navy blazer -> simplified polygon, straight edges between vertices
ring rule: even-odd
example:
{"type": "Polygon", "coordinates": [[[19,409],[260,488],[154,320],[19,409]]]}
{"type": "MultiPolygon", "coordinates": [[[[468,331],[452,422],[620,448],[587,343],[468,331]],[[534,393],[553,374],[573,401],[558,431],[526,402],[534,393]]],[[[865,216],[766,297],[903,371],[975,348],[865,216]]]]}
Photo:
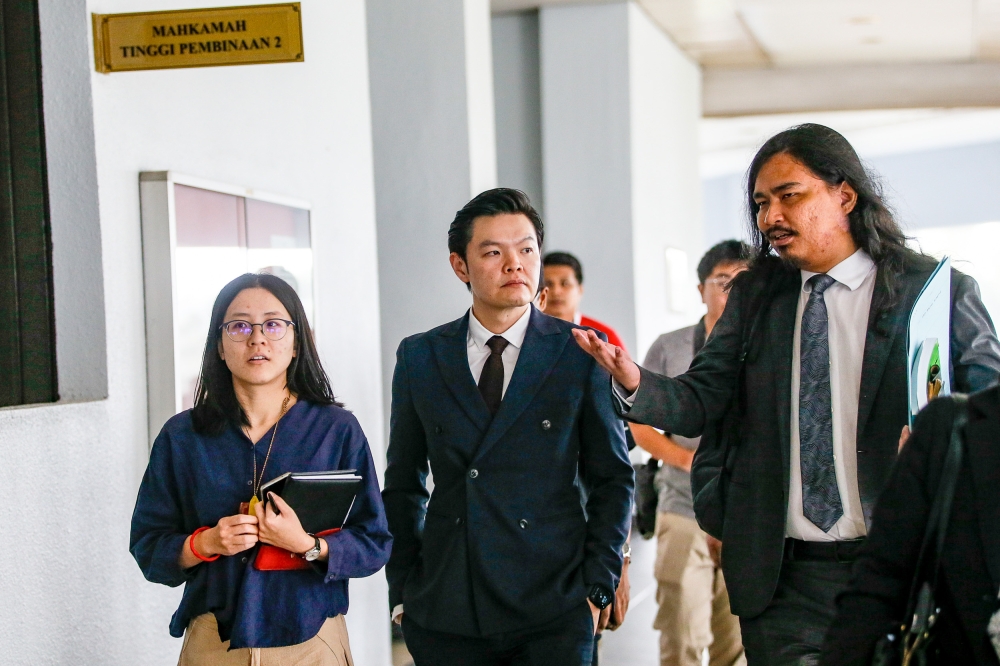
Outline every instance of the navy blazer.
{"type": "Polygon", "coordinates": [[[501,406],[493,419],[473,380],[467,357],[468,313],[458,320],[400,342],[393,379],[390,433],[383,499],[394,544],[387,570],[391,608],[404,602],[406,614],[426,629],[478,637],[539,626],[584,603],[590,586],[597,582],[614,591],[622,568],[622,548],[628,533],[634,482],[622,425],[611,403],[609,375],[571,340],[572,324],[542,314],[533,307],[524,342],[501,406]],[[427,490],[428,462],[433,473],[433,491],[427,490]]]}

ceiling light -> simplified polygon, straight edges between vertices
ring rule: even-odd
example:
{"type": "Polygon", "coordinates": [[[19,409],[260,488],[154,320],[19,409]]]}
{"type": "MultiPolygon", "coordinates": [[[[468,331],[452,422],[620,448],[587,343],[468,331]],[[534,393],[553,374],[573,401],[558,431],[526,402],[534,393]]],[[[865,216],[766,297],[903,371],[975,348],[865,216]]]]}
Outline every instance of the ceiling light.
{"type": "Polygon", "coordinates": [[[848,18],[848,23],[859,26],[866,25],[871,25],[878,22],[878,16],[874,15],[859,15],[848,18]]]}

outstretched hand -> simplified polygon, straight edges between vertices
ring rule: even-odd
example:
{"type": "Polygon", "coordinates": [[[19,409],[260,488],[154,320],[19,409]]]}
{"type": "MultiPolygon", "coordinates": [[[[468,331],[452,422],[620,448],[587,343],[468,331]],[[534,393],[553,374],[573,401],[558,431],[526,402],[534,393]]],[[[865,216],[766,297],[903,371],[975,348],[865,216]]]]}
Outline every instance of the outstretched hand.
{"type": "Polygon", "coordinates": [[[618,382],[630,394],[635,392],[640,382],[640,375],[639,368],[624,349],[603,341],[598,336],[593,330],[573,329],[572,334],[582,349],[595,358],[599,365],[609,372],[614,380],[618,382]]]}

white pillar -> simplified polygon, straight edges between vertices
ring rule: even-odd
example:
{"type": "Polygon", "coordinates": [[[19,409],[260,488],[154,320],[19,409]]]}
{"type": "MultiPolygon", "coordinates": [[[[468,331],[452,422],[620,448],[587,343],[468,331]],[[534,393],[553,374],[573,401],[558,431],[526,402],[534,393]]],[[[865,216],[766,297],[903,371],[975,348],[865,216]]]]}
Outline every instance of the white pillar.
{"type": "Polygon", "coordinates": [[[437,0],[428,3],[409,0],[369,0],[367,6],[378,244],[383,375],[387,412],[396,350],[401,339],[459,317],[470,305],[469,293],[448,267],[447,229],[456,211],[478,192],[497,186],[489,0],[437,0]]]}
{"type": "Polygon", "coordinates": [[[500,185],[524,190],[544,219],[544,204],[542,196],[542,154],[538,10],[502,13],[492,18],[492,28],[495,104],[496,110],[497,156],[498,181],[500,185]]]}
{"type": "Polygon", "coordinates": [[[694,268],[704,249],[697,138],[700,109],[701,71],[634,2],[607,4],[542,7],[539,21],[543,154],[543,182],[547,229],[546,250],[566,250],[576,254],[584,265],[585,289],[583,311],[617,329],[632,354],[640,358],[658,334],[692,323],[703,312],[695,288],[694,268]],[[668,249],[675,269],[686,257],[687,269],[668,271],[668,249]]]}

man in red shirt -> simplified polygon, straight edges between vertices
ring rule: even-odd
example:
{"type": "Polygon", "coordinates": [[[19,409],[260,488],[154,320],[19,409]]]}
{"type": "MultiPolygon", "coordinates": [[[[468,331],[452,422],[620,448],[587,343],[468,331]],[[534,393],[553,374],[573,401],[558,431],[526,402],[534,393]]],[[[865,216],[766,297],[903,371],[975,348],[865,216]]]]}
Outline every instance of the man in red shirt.
{"type": "MultiPolygon", "coordinates": [[[[601,322],[582,315],[579,310],[579,305],[583,295],[583,284],[582,265],[574,255],[566,252],[551,252],[543,257],[543,287],[536,302],[539,308],[546,314],[582,326],[592,328],[605,334],[609,343],[625,349],[624,345],[617,333],[609,326],[601,322]]],[[[626,564],[622,571],[621,584],[616,593],[615,603],[627,608],[629,590],[626,564]]],[[[595,637],[593,666],[598,666],[598,645],[601,635],[599,631],[595,637]]],[[[627,428],[626,431],[629,450],[635,447],[627,428]]]]}
{"type": "Polygon", "coordinates": [[[610,344],[625,348],[618,334],[607,324],[582,315],[578,308],[584,292],[581,262],[573,255],[566,252],[551,252],[543,257],[544,277],[544,285],[548,290],[544,311],[548,315],[605,333],[610,344]]]}

